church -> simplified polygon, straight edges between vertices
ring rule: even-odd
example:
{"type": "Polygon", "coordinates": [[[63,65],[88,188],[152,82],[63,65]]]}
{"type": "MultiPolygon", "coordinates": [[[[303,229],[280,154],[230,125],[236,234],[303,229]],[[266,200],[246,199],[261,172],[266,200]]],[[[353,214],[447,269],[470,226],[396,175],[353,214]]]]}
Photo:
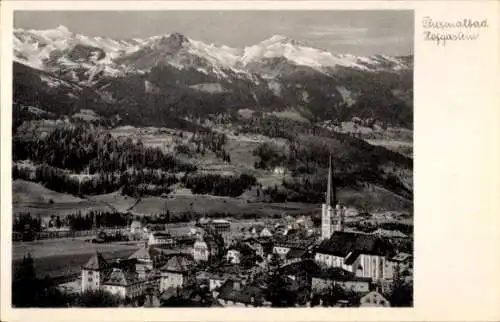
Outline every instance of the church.
{"type": "Polygon", "coordinates": [[[362,233],[344,231],[345,217],[346,208],[338,203],[336,195],[336,191],[332,161],[331,155],[330,158],[328,176],[328,183],[326,197],[326,201],[322,206],[321,237],[320,243],[316,250],[314,259],[316,263],[323,267],[330,268],[341,268],[350,272],[356,276],[370,278],[374,281],[383,279],[388,275],[384,273],[386,266],[386,258],[394,256],[395,250],[389,240],[374,235],[370,235],[362,233]]]}

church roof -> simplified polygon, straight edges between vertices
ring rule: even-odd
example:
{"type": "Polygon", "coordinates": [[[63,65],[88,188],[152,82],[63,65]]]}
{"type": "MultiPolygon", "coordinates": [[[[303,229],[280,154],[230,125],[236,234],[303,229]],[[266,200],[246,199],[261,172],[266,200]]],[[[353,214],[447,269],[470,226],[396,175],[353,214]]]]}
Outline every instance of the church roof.
{"type": "Polygon", "coordinates": [[[321,242],[317,249],[318,253],[328,254],[340,257],[345,257],[351,253],[360,254],[386,256],[391,256],[394,252],[394,247],[389,241],[378,236],[372,235],[361,234],[350,232],[334,232],[330,238],[321,242]]]}
{"type": "Polygon", "coordinates": [[[106,269],[109,265],[107,261],[104,258],[99,252],[96,252],[88,261],[82,268],[92,270],[99,270],[106,269]]]}

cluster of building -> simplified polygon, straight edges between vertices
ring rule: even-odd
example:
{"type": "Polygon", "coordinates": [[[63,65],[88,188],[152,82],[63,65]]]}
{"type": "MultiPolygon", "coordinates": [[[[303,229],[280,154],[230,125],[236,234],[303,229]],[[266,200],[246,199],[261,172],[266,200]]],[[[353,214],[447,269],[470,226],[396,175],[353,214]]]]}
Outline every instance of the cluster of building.
{"type": "MultiPolygon", "coordinates": [[[[390,238],[407,238],[407,236],[387,236],[381,233],[369,234],[345,230],[345,208],[337,204],[332,171],[330,166],[326,199],[322,207],[322,218],[320,234],[311,233],[311,227],[302,219],[297,227],[284,224],[269,225],[255,225],[239,233],[238,238],[231,238],[231,223],[225,220],[203,220],[197,223],[199,230],[194,233],[194,241],[189,249],[179,249],[171,235],[164,233],[150,233],[146,244],[128,258],[109,262],[98,253],[91,257],[86,265],[82,266],[81,281],[81,290],[104,290],[122,297],[132,298],[146,294],[153,294],[163,301],[181,294],[192,294],[187,291],[195,286],[205,288],[212,298],[215,305],[228,306],[262,306],[271,305],[268,294],[273,278],[279,276],[286,281],[286,290],[299,296],[304,295],[305,305],[310,302],[312,296],[331,291],[335,286],[358,296],[357,306],[391,306],[388,298],[395,278],[412,279],[413,260],[410,254],[400,252],[390,238]]],[[[350,299],[340,299],[337,304],[341,306],[351,306],[350,299]]]]}

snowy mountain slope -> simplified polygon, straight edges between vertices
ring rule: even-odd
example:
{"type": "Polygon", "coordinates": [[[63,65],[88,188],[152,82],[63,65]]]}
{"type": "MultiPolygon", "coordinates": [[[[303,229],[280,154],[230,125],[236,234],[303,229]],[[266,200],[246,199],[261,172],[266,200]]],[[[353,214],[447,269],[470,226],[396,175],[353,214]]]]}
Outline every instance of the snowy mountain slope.
{"type": "Polygon", "coordinates": [[[275,58],[283,58],[290,63],[300,66],[306,66],[328,74],[337,66],[355,68],[360,70],[375,71],[393,69],[393,70],[408,69],[408,65],[405,62],[393,57],[379,55],[370,57],[364,57],[345,54],[334,54],[327,51],[310,47],[291,39],[278,35],[276,35],[256,45],[246,47],[243,54],[240,59],[240,63],[245,66],[275,58]]]}
{"type": "MultiPolygon", "coordinates": [[[[334,119],[348,121],[353,117],[371,118],[411,128],[413,111],[413,57],[391,57],[379,55],[367,57],[335,54],[280,36],[274,36],[255,45],[241,49],[206,43],[191,39],[179,33],[173,33],[140,39],[118,40],[101,37],[90,37],[73,33],[63,26],[50,30],[29,30],[15,29],[14,34],[14,52],[16,62],[45,72],[37,83],[37,90],[44,86],[54,91],[57,86],[63,86],[65,93],[69,91],[66,86],[61,85],[63,80],[92,90],[96,97],[102,97],[106,105],[110,102],[118,102],[123,105],[112,108],[118,110],[126,108],[130,116],[133,108],[150,108],[151,116],[136,115],[149,120],[156,114],[178,109],[177,114],[200,117],[210,114],[228,113],[247,108],[271,113],[291,109],[301,111],[302,116],[312,121],[330,120],[334,119]]],[[[23,84],[23,90],[28,89],[29,84],[23,84]]],[[[66,93],[70,95],[79,96],[79,93],[66,93]]]]}
{"type": "MultiPolygon", "coordinates": [[[[23,63],[35,68],[54,71],[60,66],[62,70],[79,67],[89,70],[93,68],[110,75],[120,75],[127,71],[147,71],[159,64],[168,64],[180,68],[194,68],[204,73],[214,73],[222,78],[229,78],[233,74],[238,77],[253,78],[246,67],[258,64],[268,59],[283,58],[290,64],[309,67],[321,72],[329,74],[333,73],[332,69],[339,66],[369,71],[409,69],[408,63],[399,58],[384,56],[361,57],[343,54],[333,54],[327,51],[310,47],[291,39],[276,35],[255,45],[246,47],[242,50],[225,46],[218,46],[191,39],[179,33],[174,33],[140,39],[121,40],[99,37],[90,37],[73,33],[63,26],[48,30],[31,30],[15,29],[14,34],[14,52],[16,61],[23,63]],[[87,48],[89,52],[95,51],[93,55],[73,57],[74,48],[87,48]]],[[[96,72],[88,71],[84,80],[96,72]]]]}

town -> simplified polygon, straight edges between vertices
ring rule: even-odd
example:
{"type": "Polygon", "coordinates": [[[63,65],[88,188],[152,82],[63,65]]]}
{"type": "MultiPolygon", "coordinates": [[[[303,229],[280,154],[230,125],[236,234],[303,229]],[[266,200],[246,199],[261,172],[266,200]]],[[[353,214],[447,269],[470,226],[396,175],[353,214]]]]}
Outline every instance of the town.
{"type": "Polygon", "coordinates": [[[174,306],[226,307],[231,306],[275,307],[316,306],[352,307],[361,306],[411,306],[413,285],[412,235],[398,231],[380,228],[367,232],[348,224],[347,208],[337,200],[332,165],[330,160],[325,202],[322,206],[320,227],[315,228],[310,216],[286,217],[260,224],[249,225],[235,232],[230,219],[198,218],[185,234],[173,234],[160,225],[146,224],[134,219],[126,229],[116,230],[114,234],[102,232],[92,239],[87,238],[87,242],[100,244],[113,243],[125,239],[135,241],[139,248],[130,256],[123,258],[106,258],[97,250],[81,268],[81,272],[76,279],[63,281],[57,289],[64,294],[99,294],[112,297],[116,305],[153,307],[174,306]]]}

